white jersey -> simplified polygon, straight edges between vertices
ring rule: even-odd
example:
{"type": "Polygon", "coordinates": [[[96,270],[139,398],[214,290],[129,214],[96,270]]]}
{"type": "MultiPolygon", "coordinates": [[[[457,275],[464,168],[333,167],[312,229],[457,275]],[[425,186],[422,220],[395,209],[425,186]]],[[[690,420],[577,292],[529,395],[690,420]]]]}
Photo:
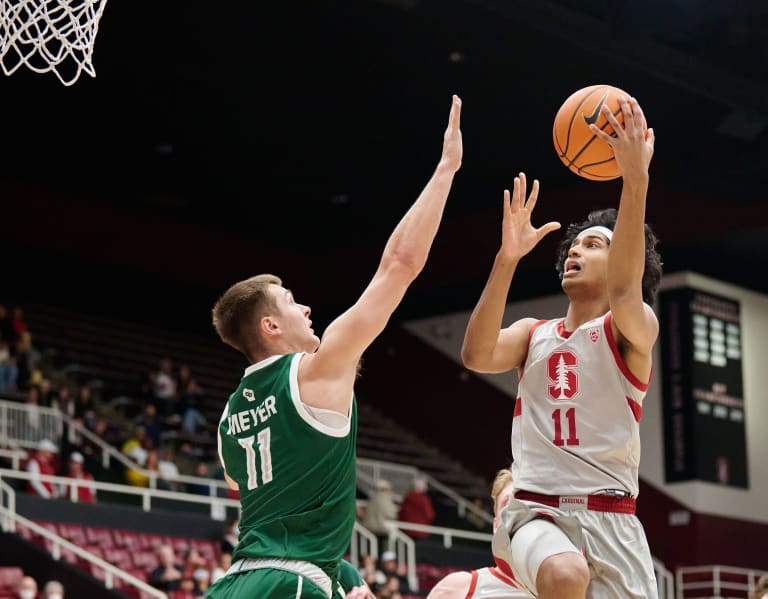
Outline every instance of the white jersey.
{"type": "Polygon", "coordinates": [[[635,498],[638,493],[638,470],[640,455],[639,423],[642,412],[642,404],[648,385],[638,380],[624,364],[611,330],[611,312],[585,323],[570,333],[564,330],[564,319],[537,322],[530,330],[528,354],[523,365],[512,425],[513,478],[517,489],[549,495],[587,495],[610,489],[625,491],[635,498]]]}
{"type": "Polygon", "coordinates": [[[518,587],[514,580],[505,575],[499,568],[484,568],[477,570],[471,572],[472,576],[472,582],[468,593],[465,599],[517,599],[530,598],[533,596],[518,587]]]}
{"type": "Polygon", "coordinates": [[[529,599],[534,596],[519,588],[514,580],[502,572],[499,568],[491,567],[467,572],[463,572],[459,575],[455,574],[445,577],[433,587],[428,595],[428,599],[529,599]],[[468,580],[466,574],[470,575],[468,580]]]}

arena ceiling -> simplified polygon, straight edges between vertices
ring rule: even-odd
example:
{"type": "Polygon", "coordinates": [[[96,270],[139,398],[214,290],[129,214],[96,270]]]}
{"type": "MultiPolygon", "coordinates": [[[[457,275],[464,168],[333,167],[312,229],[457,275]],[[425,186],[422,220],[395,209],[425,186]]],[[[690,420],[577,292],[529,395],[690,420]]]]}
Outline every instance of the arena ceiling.
{"type": "MultiPolygon", "coordinates": [[[[0,99],[5,112],[0,177],[6,185],[4,211],[15,232],[14,249],[35,248],[52,235],[85,228],[99,239],[92,259],[107,261],[171,246],[168,259],[154,261],[165,274],[220,289],[236,276],[266,271],[279,273],[298,294],[330,316],[353,300],[373,271],[387,235],[428,178],[437,161],[452,92],[462,96],[465,154],[429,264],[404,304],[402,315],[424,315],[471,307],[481,289],[498,243],[501,193],[520,169],[543,182],[537,220],[571,222],[594,208],[617,205],[619,182],[592,183],[571,174],[558,160],[551,143],[552,119],[561,102],[574,90],[593,83],[610,83],[637,96],[657,134],[647,218],[658,232],[667,271],[692,270],[768,294],[768,211],[765,192],[768,181],[768,9],[760,1],[717,3],[701,0],[648,0],[641,2],[594,0],[372,0],[227,3],[133,0],[109,1],[94,48],[97,78],[85,77],[68,89],[51,76],[21,71],[0,81],[0,99]],[[37,198],[34,213],[24,209],[28,192],[37,198]],[[136,252],[117,252],[110,244],[129,244],[136,252]],[[121,221],[134,227],[130,238],[118,230],[121,221]],[[181,264],[189,254],[195,256],[194,268],[181,264]],[[47,213],[57,217],[39,232],[47,213]],[[83,212],[81,199],[96,209],[83,212]]],[[[553,235],[521,265],[519,297],[558,291],[553,264],[557,238],[553,235]]],[[[131,266],[152,270],[152,259],[131,266]]]]}

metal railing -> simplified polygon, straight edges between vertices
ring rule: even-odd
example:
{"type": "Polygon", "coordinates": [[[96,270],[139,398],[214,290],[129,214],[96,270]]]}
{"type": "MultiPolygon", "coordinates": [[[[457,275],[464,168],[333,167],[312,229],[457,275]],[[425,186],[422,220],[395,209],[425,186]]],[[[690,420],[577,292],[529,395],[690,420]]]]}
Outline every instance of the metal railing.
{"type": "Polygon", "coordinates": [[[392,484],[393,494],[396,500],[401,501],[404,493],[413,486],[414,481],[418,478],[422,478],[427,481],[428,486],[448,497],[456,503],[458,514],[463,517],[467,511],[471,511],[488,523],[493,523],[493,516],[439,481],[433,477],[421,471],[415,467],[363,458],[357,458],[357,471],[358,483],[366,492],[370,493],[376,481],[380,479],[388,480],[392,484]]]}
{"type": "Polygon", "coordinates": [[[209,478],[184,475],[178,475],[171,478],[164,478],[156,471],[144,468],[114,447],[58,409],[33,406],[12,401],[0,400],[0,446],[8,446],[14,448],[24,447],[32,449],[36,448],[40,440],[46,438],[60,444],[65,425],[75,434],[87,439],[101,450],[102,467],[109,468],[112,459],[116,461],[126,468],[137,472],[148,479],[149,488],[157,488],[157,480],[163,480],[172,483],[203,485],[208,486],[211,496],[217,495],[219,490],[228,491],[229,487],[225,481],[209,478]],[[29,413],[39,412],[37,418],[39,422],[44,423],[44,427],[32,428],[23,424],[28,421],[29,413]]]}
{"type": "Polygon", "coordinates": [[[720,565],[709,565],[705,566],[691,566],[678,568],[675,573],[675,586],[677,599],[704,597],[715,599],[721,599],[737,597],[744,598],[755,588],[756,581],[767,572],[743,568],[720,565]]]}
{"type": "Polygon", "coordinates": [[[379,554],[378,540],[375,534],[374,534],[357,521],[354,522],[353,533],[350,542],[349,561],[357,567],[361,567],[361,556],[370,555],[378,560],[379,554]]]}
{"type": "Polygon", "coordinates": [[[665,566],[661,561],[654,557],[652,558],[654,570],[656,576],[659,599],[674,599],[674,575],[665,566]]]}
{"type": "Polygon", "coordinates": [[[12,479],[29,481],[34,479],[44,482],[69,488],[69,496],[71,501],[77,501],[79,487],[86,487],[100,491],[106,491],[130,495],[140,496],[143,511],[152,511],[152,499],[165,499],[183,502],[210,505],[210,517],[215,520],[224,520],[227,506],[240,510],[240,502],[237,500],[213,496],[198,495],[141,487],[58,476],[31,473],[24,471],[5,469],[0,469],[0,479],[12,479]]]}
{"type": "Polygon", "coordinates": [[[53,559],[58,560],[62,558],[62,549],[70,552],[98,568],[104,571],[104,584],[107,589],[114,589],[115,579],[121,580],[127,585],[137,588],[145,595],[162,599],[167,599],[167,595],[134,576],[122,570],[93,554],[70,542],[49,530],[22,516],[16,512],[15,493],[12,487],[0,479],[0,520],[3,532],[14,533],[21,526],[51,542],[50,552],[53,559]]]}

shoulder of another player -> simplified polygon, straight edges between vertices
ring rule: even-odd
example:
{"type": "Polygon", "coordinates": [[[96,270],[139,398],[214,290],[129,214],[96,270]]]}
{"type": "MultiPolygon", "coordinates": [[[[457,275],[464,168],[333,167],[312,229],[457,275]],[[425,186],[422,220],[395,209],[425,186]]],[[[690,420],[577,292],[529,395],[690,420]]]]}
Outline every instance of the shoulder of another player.
{"type": "Polygon", "coordinates": [[[431,590],[427,599],[464,599],[470,589],[472,578],[472,573],[468,571],[458,571],[447,575],[436,584],[431,590]]]}

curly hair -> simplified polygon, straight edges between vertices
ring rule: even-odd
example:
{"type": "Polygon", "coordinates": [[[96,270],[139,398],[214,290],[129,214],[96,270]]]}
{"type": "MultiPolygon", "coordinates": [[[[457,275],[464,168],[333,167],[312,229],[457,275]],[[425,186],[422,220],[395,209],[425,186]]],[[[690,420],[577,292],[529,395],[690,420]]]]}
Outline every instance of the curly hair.
{"type": "MultiPolygon", "coordinates": [[[[603,226],[613,230],[617,219],[617,209],[610,209],[596,210],[589,213],[586,220],[578,223],[573,223],[568,226],[565,237],[559,245],[556,269],[561,280],[564,273],[565,264],[571,245],[581,231],[593,226],[603,226]]],[[[658,240],[651,228],[646,223],[645,228],[645,266],[642,281],[642,292],[643,300],[650,305],[654,303],[662,274],[662,263],[660,254],[655,250],[658,240]]]]}

